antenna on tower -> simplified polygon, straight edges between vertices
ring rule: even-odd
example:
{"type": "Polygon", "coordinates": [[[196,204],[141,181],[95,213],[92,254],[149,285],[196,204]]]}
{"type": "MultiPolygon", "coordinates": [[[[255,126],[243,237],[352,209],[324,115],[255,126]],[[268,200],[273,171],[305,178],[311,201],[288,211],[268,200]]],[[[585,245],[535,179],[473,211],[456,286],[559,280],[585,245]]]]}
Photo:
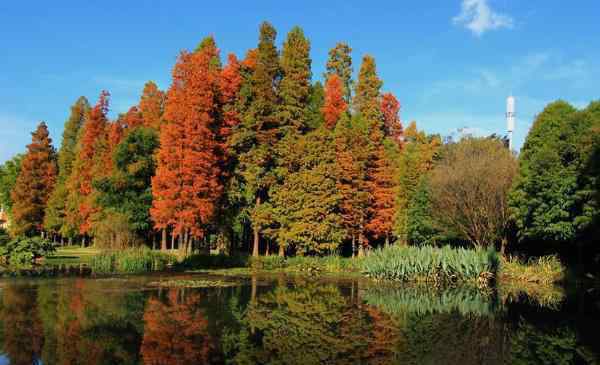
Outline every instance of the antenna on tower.
{"type": "Polygon", "coordinates": [[[515,125],[515,99],[511,94],[506,101],[506,117],[508,136],[509,146],[509,150],[512,150],[513,144],[513,133],[515,125]]]}

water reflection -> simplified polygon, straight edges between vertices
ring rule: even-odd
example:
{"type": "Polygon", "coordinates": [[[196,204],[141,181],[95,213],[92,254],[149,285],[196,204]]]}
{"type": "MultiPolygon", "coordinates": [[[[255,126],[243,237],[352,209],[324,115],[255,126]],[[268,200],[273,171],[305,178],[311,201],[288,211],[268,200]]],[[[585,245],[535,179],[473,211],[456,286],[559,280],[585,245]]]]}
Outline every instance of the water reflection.
{"type": "Polygon", "coordinates": [[[599,352],[596,334],[600,324],[597,297],[567,298],[565,304],[548,308],[512,297],[508,302],[500,295],[464,288],[441,291],[412,287],[397,288],[371,287],[362,282],[338,282],[301,279],[249,279],[236,287],[220,288],[159,288],[148,286],[145,278],[99,280],[70,278],[32,281],[3,281],[0,288],[0,363],[21,364],[222,364],[463,364],[598,363],[599,352]]]}

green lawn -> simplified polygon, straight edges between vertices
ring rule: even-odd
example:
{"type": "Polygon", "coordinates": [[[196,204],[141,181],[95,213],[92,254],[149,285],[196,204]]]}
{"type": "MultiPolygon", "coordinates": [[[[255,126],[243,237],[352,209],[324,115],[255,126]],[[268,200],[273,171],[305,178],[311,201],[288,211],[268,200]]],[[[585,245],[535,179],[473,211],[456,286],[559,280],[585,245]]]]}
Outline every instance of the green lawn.
{"type": "Polygon", "coordinates": [[[89,262],[90,258],[95,255],[101,252],[100,250],[92,248],[83,248],[78,246],[59,247],[53,255],[46,258],[46,263],[51,265],[70,264],[74,264],[85,263],[89,262]]]}

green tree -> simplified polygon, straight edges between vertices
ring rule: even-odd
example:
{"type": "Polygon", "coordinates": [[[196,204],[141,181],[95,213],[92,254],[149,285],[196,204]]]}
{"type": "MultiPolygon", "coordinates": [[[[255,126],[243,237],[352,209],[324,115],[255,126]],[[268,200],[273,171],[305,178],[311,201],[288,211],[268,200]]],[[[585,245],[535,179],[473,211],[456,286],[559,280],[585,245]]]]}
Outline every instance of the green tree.
{"type": "Polygon", "coordinates": [[[304,35],[302,29],[298,27],[294,27],[288,34],[283,46],[280,65],[282,75],[278,91],[279,101],[277,115],[280,124],[279,128],[281,133],[285,134],[291,131],[303,131],[307,129],[308,123],[308,116],[307,109],[311,88],[311,71],[310,44],[304,35]]]}
{"type": "Polygon", "coordinates": [[[583,127],[578,121],[577,110],[564,101],[558,101],[550,104],[537,116],[522,148],[519,163],[519,172],[510,198],[511,216],[516,223],[519,241],[536,241],[572,242],[577,237],[578,174],[583,162],[576,148],[577,142],[583,127]]]}
{"type": "MultiPolygon", "coordinates": [[[[138,127],[128,134],[115,150],[113,157],[115,169],[109,177],[94,181],[94,186],[98,193],[96,203],[102,208],[101,215],[96,221],[103,221],[109,216],[118,213],[124,218],[131,231],[141,238],[147,237],[152,229],[152,225],[149,210],[152,205],[151,179],[155,172],[156,165],[155,152],[159,144],[158,136],[155,129],[148,127],[138,127]]],[[[96,234],[96,240],[111,241],[111,238],[119,238],[115,228],[120,228],[121,234],[125,233],[121,227],[113,227],[115,233],[110,237],[100,237],[96,234]]],[[[96,229],[110,228],[100,224],[96,229]]],[[[107,242],[111,247],[119,242],[107,242]]]]}
{"type": "Polygon", "coordinates": [[[19,154],[10,159],[0,166],[0,205],[11,217],[11,210],[13,203],[11,196],[11,193],[14,188],[21,169],[21,163],[24,156],[19,154]]]}
{"type": "Polygon", "coordinates": [[[336,186],[336,158],[334,141],[332,133],[324,127],[300,137],[286,136],[277,150],[278,166],[277,172],[281,182],[274,186],[272,194],[273,215],[276,225],[273,235],[280,247],[280,254],[282,257],[284,248],[292,246],[299,255],[331,253],[336,250],[346,236],[342,223],[339,208],[341,197],[336,186]]]}
{"type": "Polygon", "coordinates": [[[67,180],[71,174],[73,165],[76,155],[76,148],[79,135],[84,119],[90,108],[88,101],[85,97],[80,97],[71,108],[71,114],[65,123],[64,128],[61,147],[58,153],[58,167],[59,171],[56,185],[50,196],[45,214],[44,227],[49,231],[64,235],[68,234],[62,229],[65,222],[65,217],[66,201],[68,197],[68,190],[66,184],[67,180]]]}
{"type": "Polygon", "coordinates": [[[316,81],[311,87],[308,103],[307,115],[307,122],[309,129],[313,130],[318,128],[324,123],[324,119],[321,110],[324,104],[325,96],[324,88],[320,81],[316,81]]]}
{"type": "Polygon", "coordinates": [[[394,232],[401,244],[422,244],[421,223],[429,220],[419,214],[411,214],[417,211],[424,214],[428,211],[427,204],[422,199],[425,191],[421,191],[421,195],[417,200],[416,195],[420,188],[425,188],[427,183],[423,181],[430,170],[438,152],[441,141],[438,136],[428,136],[422,131],[418,130],[415,122],[411,122],[405,131],[403,147],[398,160],[398,186],[394,224],[394,232]]]}
{"type": "Polygon", "coordinates": [[[366,55],[363,59],[359,73],[358,80],[356,85],[353,103],[354,110],[361,115],[363,119],[367,122],[370,132],[377,128],[383,130],[383,115],[381,110],[380,97],[380,90],[383,83],[377,74],[375,60],[372,56],[366,55]]]}
{"type": "Polygon", "coordinates": [[[274,168],[273,149],[277,141],[279,123],[277,117],[277,97],[276,90],[280,81],[280,70],[278,53],[275,46],[276,32],[271,24],[265,22],[261,24],[258,49],[256,57],[256,64],[252,74],[249,95],[245,96],[245,90],[241,90],[243,97],[248,97],[250,105],[244,114],[241,125],[237,133],[236,142],[240,155],[239,173],[243,180],[243,194],[248,202],[252,201],[253,208],[248,209],[253,231],[253,256],[259,256],[259,242],[261,232],[270,222],[261,204],[267,201],[269,189],[274,181],[273,166],[274,168]]]}

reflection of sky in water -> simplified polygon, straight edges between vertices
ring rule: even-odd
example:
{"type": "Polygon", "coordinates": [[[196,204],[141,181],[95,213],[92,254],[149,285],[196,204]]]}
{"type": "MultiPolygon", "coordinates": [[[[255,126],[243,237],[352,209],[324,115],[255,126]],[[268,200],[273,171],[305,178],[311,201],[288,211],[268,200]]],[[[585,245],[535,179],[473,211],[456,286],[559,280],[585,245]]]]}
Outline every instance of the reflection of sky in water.
{"type": "Polygon", "coordinates": [[[5,356],[7,355],[1,354],[0,355],[0,365],[6,365],[10,364],[10,360],[5,356]]]}

